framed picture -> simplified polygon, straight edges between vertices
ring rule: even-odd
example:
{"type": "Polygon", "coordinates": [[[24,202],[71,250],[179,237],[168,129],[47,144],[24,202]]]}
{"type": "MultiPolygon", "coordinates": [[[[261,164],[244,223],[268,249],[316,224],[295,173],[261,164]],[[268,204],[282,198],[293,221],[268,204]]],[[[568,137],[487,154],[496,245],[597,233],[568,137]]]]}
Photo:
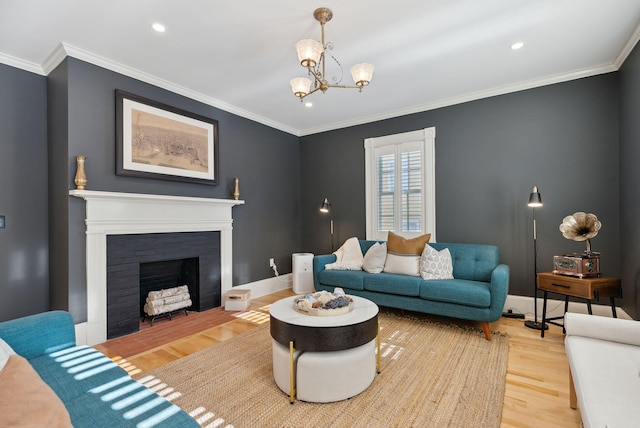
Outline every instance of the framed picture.
{"type": "Polygon", "coordinates": [[[116,174],[119,175],[193,182],[214,185],[218,185],[218,121],[118,90],[117,90],[116,95],[116,174]]]}

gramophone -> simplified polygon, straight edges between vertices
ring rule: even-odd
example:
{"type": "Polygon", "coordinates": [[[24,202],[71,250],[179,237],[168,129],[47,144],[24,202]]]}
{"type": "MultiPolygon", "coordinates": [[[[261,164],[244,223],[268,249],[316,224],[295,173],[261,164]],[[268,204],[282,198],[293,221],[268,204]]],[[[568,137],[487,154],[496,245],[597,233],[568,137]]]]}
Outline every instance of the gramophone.
{"type": "Polygon", "coordinates": [[[554,273],[559,274],[580,277],[596,277],[600,276],[600,253],[592,252],[591,249],[590,239],[597,235],[601,227],[601,223],[594,214],[589,214],[582,212],[577,212],[570,216],[566,216],[559,228],[565,238],[577,241],[585,241],[587,250],[583,253],[567,253],[561,256],[554,256],[554,273]]]}

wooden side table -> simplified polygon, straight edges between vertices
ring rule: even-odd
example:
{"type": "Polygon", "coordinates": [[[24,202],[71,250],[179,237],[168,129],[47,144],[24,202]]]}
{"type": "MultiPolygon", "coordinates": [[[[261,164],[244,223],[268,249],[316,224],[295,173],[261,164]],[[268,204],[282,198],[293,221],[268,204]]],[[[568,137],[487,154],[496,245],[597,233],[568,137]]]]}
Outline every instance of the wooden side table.
{"type": "Polygon", "coordinates": [[[590,277],[582,278],[551,273],[537,273],[537,289],[544,291],[541,337],[544,337],[545,323],[552,324],[563,327],[563,333],[565,333],[564,325],[554,321],[563,318],[565,316],[546,318],[547,297],[549,292],[559,294],[565,296],[565,305],[564,312],[566,313],[568,309],[568,301],[570,296],[586,300],[588,312],[592,316],[592,309],[591,304],[592,300],[599,301],[599,299],[609,297],[612,310],[613,317],[617,318],[615,306],[615,297],[622,297],[621,281],[619,278],[607,277],[590,277]]]}

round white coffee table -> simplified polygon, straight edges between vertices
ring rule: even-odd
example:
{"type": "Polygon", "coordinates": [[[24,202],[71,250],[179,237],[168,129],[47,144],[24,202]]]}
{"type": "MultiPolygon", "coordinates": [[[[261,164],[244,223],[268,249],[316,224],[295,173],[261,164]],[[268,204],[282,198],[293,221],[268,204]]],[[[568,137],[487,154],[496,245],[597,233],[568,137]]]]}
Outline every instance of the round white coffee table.
{"type": "Polygon", "coordinates": [[[376,304],[366,299],[350,295],[354,302],[354,310],[346,314],[335,316],[313,316],[296,311],[293,306],[295,296],[279,300],[270,306],[270,330],[273,341],[273,362],[274,378],[279,388],[289,395],[293,404],[295,397],[303,401],[318,402],[327,402],[343,400],[354,396],[365,390],[372,382],[379,369],[378,309],[376,304]]]}

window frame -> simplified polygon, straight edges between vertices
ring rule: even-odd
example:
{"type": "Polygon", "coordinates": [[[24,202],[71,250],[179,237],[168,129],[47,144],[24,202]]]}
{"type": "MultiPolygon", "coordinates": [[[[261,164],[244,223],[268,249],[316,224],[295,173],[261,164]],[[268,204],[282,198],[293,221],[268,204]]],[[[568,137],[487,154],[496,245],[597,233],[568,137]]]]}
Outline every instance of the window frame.
{"type": "MultiPolygon", "coordinates": [[[[422,183],[421,232],[401,232],[401,216],[397,216],[394,233],[398,234],[406,238],[412,238],[427,233],[431,233],[431,242],[436,242],[436,220],[435,175],[435,126],[415,131],[364,139],[365,157],[365,179],[366,219],[366,240],[387,240],[387,231],[378,231],[378,199],[377,154],[384,152],[394,152],[398,163],[401,145],[419,147],[422,154],[422,183]]],[[[401,171],[396,171],[396,182],[401,183],[401,171]]],[[[396,191],[397,198],[401,198],[401,193],[396,191]]],[[[399,200],[394,203],[399,207],[399,200]]],[[[400,184],[395,187],[399,188],[400,184]]]]}

